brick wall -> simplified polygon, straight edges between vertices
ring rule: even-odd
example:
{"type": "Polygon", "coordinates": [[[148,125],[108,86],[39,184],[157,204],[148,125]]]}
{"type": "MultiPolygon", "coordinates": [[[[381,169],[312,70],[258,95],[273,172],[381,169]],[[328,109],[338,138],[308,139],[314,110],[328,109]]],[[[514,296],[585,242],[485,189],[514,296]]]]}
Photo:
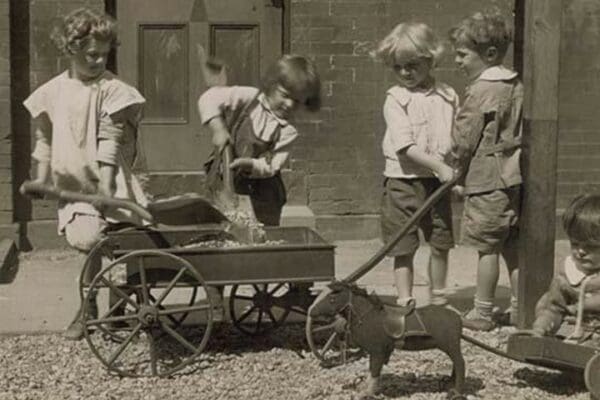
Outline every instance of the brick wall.
{"type": "Polygon", "coordinates": [[[575,195],[586,192],[600,193],[600,118],[598,118],[598,106],[600,102],[600,3],[596,0],[564,0],[562,28],[559,91],[559,131],[557,208],[563,209],[575,195]]]}
{"type": "MultiPolygon", "coordinates": [[[[380,145],[384,127],[381,111],[385,91],[394,81],[389,72],[367,55],[393,26],[402,21],[417,20],[429,23],[443,38],[454,23],[475,10],[496,7],[510,17],[515,0],[291,0],[290,50],[294,52],[306,54],[316,60],[323,79],[324,109],[317,114],[301,114],[298,125],[303,135],[293,153],[292,170],[305,173],[308,190],[308,204],[317,215],[354,216],[371,215],[375,218],[379,208],[382,164],[380,145]]],[[[29,203],[18,197],[13,202],[11,181],[18,183],[29,176],[31,143],[28,124],[29,118],[19,103],[35,88],[62,70],[64,66],[48,38],[48,33],[53,24],[67,12],[77,7],[86,6],[101,9],[106,5],[104,0],[0,0],[0,225],[12,222],[55,218],[54,202],[37,202],[33,210],[29,209],[29,203]],[[10,46],[8,31],[9,2],[10,6],[10,46]],[[11,120],[15,128],[12,137],[10,132],[11,120]]],[[[577,193],[600,190],[600,141],[597,137],[600,123],[595,114],[600,97],[600,3],[595,0],[564,0],[560,87],[558,190],[558,207],[562,208],[577,193]]],[[[454,69],[452,58],[448,57],[441,64],[435,75],[462,91],[465,81],[454,69]]],[[[510,66],[513,60],[510,56],[506,62],[510,66]]]]}
{"type": "Polygon", "coordinates": [[[12,169],[13,158],[12,153],[11,110],[10,87],[10,55],[9,14],[9,0],[0,0],[0,225],[13,223],[12,169]]]}
{"type": "MultiPolygon", "coordinates": [[[[308,55],[316,60],[323,79],[324,108],[317,116],[303,115],[298,126],[303,136],[293,153],[292,168],[304,170],[307,175],[310,208],[318,215],[378,214],[381,190],[383,161],[380,146],[384,129],[382,107],[385,91],[395,83],[391,75],[381,64],[370,59],[369,53],[394,25],[403,21],[421,21],[427,23],[445,40],[449,28],[465,16],[477,10],[495,7],[508,16],[512,16],[513,0],[362,0],[315,0],[309,1],[291,0],[291,51],[308,55]]],[[[452,57],[450,53],[441,63],[436,73],[440,80],[447,82],[461,92],[466,82],[455,69],[452,57]]],[[[506,60],[509,66],[512,62],[512,56],[506,60]]]]}

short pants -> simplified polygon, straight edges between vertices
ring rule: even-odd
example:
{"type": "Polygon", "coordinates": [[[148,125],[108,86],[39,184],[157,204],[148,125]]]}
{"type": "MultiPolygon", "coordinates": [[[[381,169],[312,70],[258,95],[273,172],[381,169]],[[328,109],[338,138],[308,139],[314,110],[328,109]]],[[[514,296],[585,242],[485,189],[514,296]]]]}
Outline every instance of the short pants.
{"type": "MultiPolygon", "coordinates": [[[[441,184],[436,178],[421,178],[412,179],[386,178],[384,182],[384,191],[381,208],[381,226],[383,239],[386,244],[392,240],[396,233],[405,226],[407,222],[441,184]]],[[[452,229],[452,216],[449,192],[434,205],[430,212],[425,214],[418,224],[410,228],[406,234],[390,251],[387,255],[394,256],[402,256],[412,254],[419,248],[418,228],[422,230],[425,239],[432,247],[442,250],[450,250],[454,245],[452,229]]]]}
{"type": "Polygon", "coordinates": [[[475,248],[480,252],[488,254],[499,253],[506,247],[509,242],[516,241],[518,237],[518,226],[520,210],[520,184],[505,189],[469,195],[465,198],[461,231],[461,244],[475,248]]]}
{"type": "Polygon", "coordinates": [[[66,239],[69,245],[79,250],[87,253],[101,240],[105,237],[105,232],[110,224],[101,216],[75,213],[70,221],[65,226],[64,231],[66,239]]]}

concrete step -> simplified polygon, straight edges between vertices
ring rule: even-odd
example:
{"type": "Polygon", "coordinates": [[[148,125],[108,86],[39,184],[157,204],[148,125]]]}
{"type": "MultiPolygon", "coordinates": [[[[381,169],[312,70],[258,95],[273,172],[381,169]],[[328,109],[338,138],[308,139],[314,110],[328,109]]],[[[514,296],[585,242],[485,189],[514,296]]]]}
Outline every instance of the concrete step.
{"type": "Polygon", "coordinates": [[[282,210],[281,225],[284,226],[297,226],[308,227],[312,229],[316,229],[316,216],[308,206],[304,205],[285,205],[282,210]]]}

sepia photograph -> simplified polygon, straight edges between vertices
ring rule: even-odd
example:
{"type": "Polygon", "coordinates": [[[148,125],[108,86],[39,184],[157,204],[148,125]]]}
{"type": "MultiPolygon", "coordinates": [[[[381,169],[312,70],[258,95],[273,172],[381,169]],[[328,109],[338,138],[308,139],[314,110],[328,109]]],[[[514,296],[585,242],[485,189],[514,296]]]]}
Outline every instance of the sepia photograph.
{"type": "Polygon", "coordinates": [[[600,0],[0,0],[0,400],[600,400],[600,110],[600,0]]]}

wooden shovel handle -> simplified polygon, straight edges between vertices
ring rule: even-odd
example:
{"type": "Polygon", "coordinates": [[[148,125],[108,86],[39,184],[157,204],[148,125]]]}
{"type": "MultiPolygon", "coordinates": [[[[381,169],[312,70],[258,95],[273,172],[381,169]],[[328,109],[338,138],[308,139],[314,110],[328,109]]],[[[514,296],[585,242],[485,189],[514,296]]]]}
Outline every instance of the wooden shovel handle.
{"type": "Polygon", "coordinates": [[[233,193],[233,181],[232,172],[229,166],[233,160],[233,154],[230,143],[223,148],[222,154],[223,176],[223,182],[226,189],[233,193]]]}
{"type": "Polygon", "coordinates": [[[25,181],[20,188],[20,193],[27,196],[35,195],[52,199],[58,199],[66,201],[77,201],[89,203],[96,206],[103,206],[111,208],[121,208],[129,210],[144,219],[152,223],[154,222],[154,218],[147,209],[129,200],[113,198],[106,196],[95,194],[87,194],[59,189],[54,186],[30,181],[25,181]]]}

